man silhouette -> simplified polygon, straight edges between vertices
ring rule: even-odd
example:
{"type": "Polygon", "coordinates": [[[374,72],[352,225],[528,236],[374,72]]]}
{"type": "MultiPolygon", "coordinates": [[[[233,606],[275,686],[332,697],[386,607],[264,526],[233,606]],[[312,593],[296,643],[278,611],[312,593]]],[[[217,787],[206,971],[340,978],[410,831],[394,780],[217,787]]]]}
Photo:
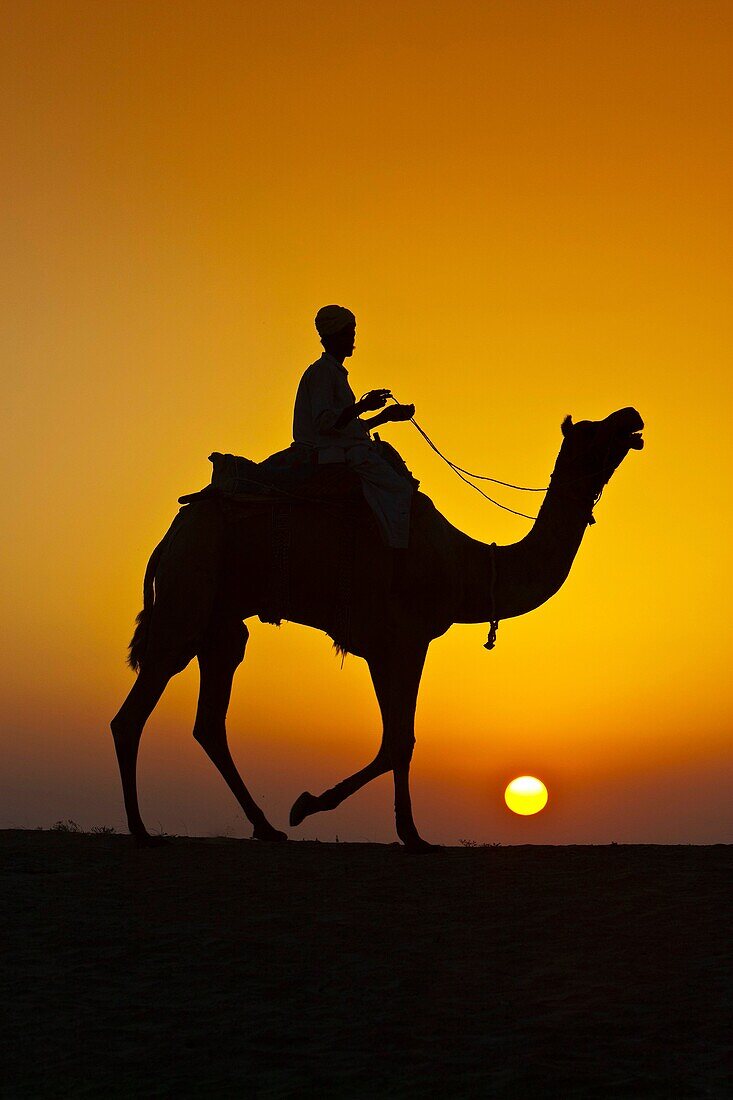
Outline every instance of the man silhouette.
{"type": "Polygon", "coordinates": [[[315,323],[324,351],[320,358],[309,366],[302,376],[295,399],[293,434],[295,443],[316,450],[318,463],[346,463],[360,478],[364,495],[375,515],[386,543],[393,548],[406,548],[408,544],[410,508],[414,482],[405,466],[402,474],[384,457],[388,446],[372,439],[370,432],[381,424],[409,420],[415,413],[414,405],[385,405],[391,394],[387,389],[371,390],[357,401],[349,383],[344,360],[352,355],[355,347],[356,317],[349,309],[338,305],[327,305],[318,310],[315,323]],[[361,418],[362,412],[381,410],[377,415],[365,420],[361,418]]]}

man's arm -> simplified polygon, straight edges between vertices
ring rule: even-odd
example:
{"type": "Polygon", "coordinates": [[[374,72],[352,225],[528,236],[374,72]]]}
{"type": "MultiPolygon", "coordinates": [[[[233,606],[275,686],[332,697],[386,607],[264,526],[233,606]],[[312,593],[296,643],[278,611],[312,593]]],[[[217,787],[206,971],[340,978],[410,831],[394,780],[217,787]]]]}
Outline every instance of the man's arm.
{"type": "MultiPolygon", "coordinates": [[[[368,392],[362,399],[344,408],[333,425],[335,429],[343,429],[363,412],[381,408],[385,403],[390,394],[390,390],[374,390],[368,392]]],[[[367,425],[373,421],[364,421],[367,425]]],[[[379,418],[373,418],[374,422],[379,418]]]]}
{"type": "Polygon", "coordinates": [[[385,404],[389,391],[370,391],[362,400],[343,407],[337,402],[332,372],[323,368],[319,362],[310,367],[307,373],[309,402],[313,425],[319,434],[330,435],[343,429],[364,411],[381,408],[385,404]]]}

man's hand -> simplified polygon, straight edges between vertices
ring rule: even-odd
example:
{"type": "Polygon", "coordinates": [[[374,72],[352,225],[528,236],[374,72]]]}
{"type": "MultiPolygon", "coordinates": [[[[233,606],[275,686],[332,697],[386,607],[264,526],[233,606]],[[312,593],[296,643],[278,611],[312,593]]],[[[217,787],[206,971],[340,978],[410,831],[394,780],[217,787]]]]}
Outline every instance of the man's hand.
{"type": "Polygon", "coordinates": [[[415,416],[415,404],[410,404],[406,405],[396,404],[386,409],[384,415],[384,419],[393,422],[409,421],[415,416]]]}
{"type": "MultiPolygon", "coordinates": [[[[393,422],[408,421],[414,417],[415,411],[415,407],[413,404],[403,405],[395,403],[384,408],[375,416],[362,422],[369,428],[370,432],[385,423],[393,422]]],[[[371,391],[371,393],[365,396],[369,397],[373,394],[381,394],[390,392],[388,391],[371,391]]]]}
{"type": "Polygon", "coordinates": [[[378,389],[367,392],[357,403],[361,411],[372,411],[380,409],[384,406],[391,395],[391,391],[387,389],[378,389]]]}

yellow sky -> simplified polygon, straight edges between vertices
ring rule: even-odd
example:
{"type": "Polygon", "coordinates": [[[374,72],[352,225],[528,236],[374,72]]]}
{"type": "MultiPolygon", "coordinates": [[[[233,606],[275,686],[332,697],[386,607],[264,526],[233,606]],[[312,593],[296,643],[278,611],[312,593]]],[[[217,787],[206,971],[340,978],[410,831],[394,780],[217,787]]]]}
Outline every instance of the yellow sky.
{"type": "MultiPolygon", "coordinates": [[[[3,826],[75,817],[88,825],[123,822],[107,723],[131,684],[124,660],[148,555],[175,513],[177,496],[207,482],[211,449],[263,456],[289,443],[293,395],[301,372],[319,353],[311,318],[324,302],[342,301],[358,314],[358,347],[349,367],[356,392],[383,385],[417,406],[419,421],[459,464],[531,485],[545,482],[557,451],[562,416],[596,419],[630,403],[646,418],[646,451],[630,455],[605,493],[565,588],[542,610],[502,625],[496,651],[486,654],[482,627],[456,627],[430,649],[419,707],[413,789],[418,822],[429,839],[517,842],[733,840],[729,743],[731,378],[731,6],[716,2],[353,2],[22,2],[2,5],[2,295],[5,501],[10,520],[2,547],[6,651],[1,666],[3,826]],[[500,802],[507,780],[529,772],[547,782],[551,803],[536,819],[511,818],[500,802]]],[[[369,759],[380,731],[365,665],[352,657],[341,672],[326,637],[290,624],[278,630],[256,624],[230,709],[230,742],[246,779],[280,825],[295,794],[325,788],[369,759]]],[[[140,774],[143,817],[169,831],[245,831],[236,804],[191,737],[197,684],[193,666],[170,687],[143,739],[140,774]]],[[[487,505],[448,473],[408,424],[385,429],[448,519],[484,541],[514,542],[528,525],[487,505]]],[[[384,779],[331,814],[311,819],[301,835],[392,840],[391,791],[384,779]]]]}

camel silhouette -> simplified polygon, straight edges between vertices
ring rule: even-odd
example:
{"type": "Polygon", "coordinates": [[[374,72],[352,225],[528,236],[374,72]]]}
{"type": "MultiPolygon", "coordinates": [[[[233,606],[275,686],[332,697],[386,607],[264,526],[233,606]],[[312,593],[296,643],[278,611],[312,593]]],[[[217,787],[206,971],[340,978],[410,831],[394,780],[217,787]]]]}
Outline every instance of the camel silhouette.
{"type": "Polygon", "coordinates": [[[531,531],[515,545],[495,546],[476,541],[451,525],[422,492],[414,495],[409,549],[396,552],[385,546],[352,474],[349,491],[335,490],[316,473],[304,496],[289,494],[240,502],[204,493],[182,508],[149,560],[144,579],[144,603],[130,647],[130,665],[138,672],[135,683],[111,724],[130,832],[140,844],[154,843],[140,818],[135,769],[142,730],[170,679],[196,657],[200,668],[200,690],[193,734],[218,769],[253,826],[256,840],[283,841],[287,835],[273,827],[246,787],[230,755],[225,724],[234,673],[243,658],[249,634],[244,620],[253,616],[272,623],[283,618],[327,632],[341,650],[366,659],[382,716],[382,742],[372,762],[318,796],[304,791],[291,807],[290,824],[295,827],[311,814],[332,809],[375,777],[391,771],[394,779],[396,832],[406,849],[415,853],[434,850],[420,835],[413,819],[409,784],[417,696],[428,646],[454,623],[492,622],[525,614],[549,600],[566,579],[603,487],[631,448],[641,449],[643,421],[633,408],[625,408],[598,422],[564,420],[563,439],[546,496],[531,531]]]}

